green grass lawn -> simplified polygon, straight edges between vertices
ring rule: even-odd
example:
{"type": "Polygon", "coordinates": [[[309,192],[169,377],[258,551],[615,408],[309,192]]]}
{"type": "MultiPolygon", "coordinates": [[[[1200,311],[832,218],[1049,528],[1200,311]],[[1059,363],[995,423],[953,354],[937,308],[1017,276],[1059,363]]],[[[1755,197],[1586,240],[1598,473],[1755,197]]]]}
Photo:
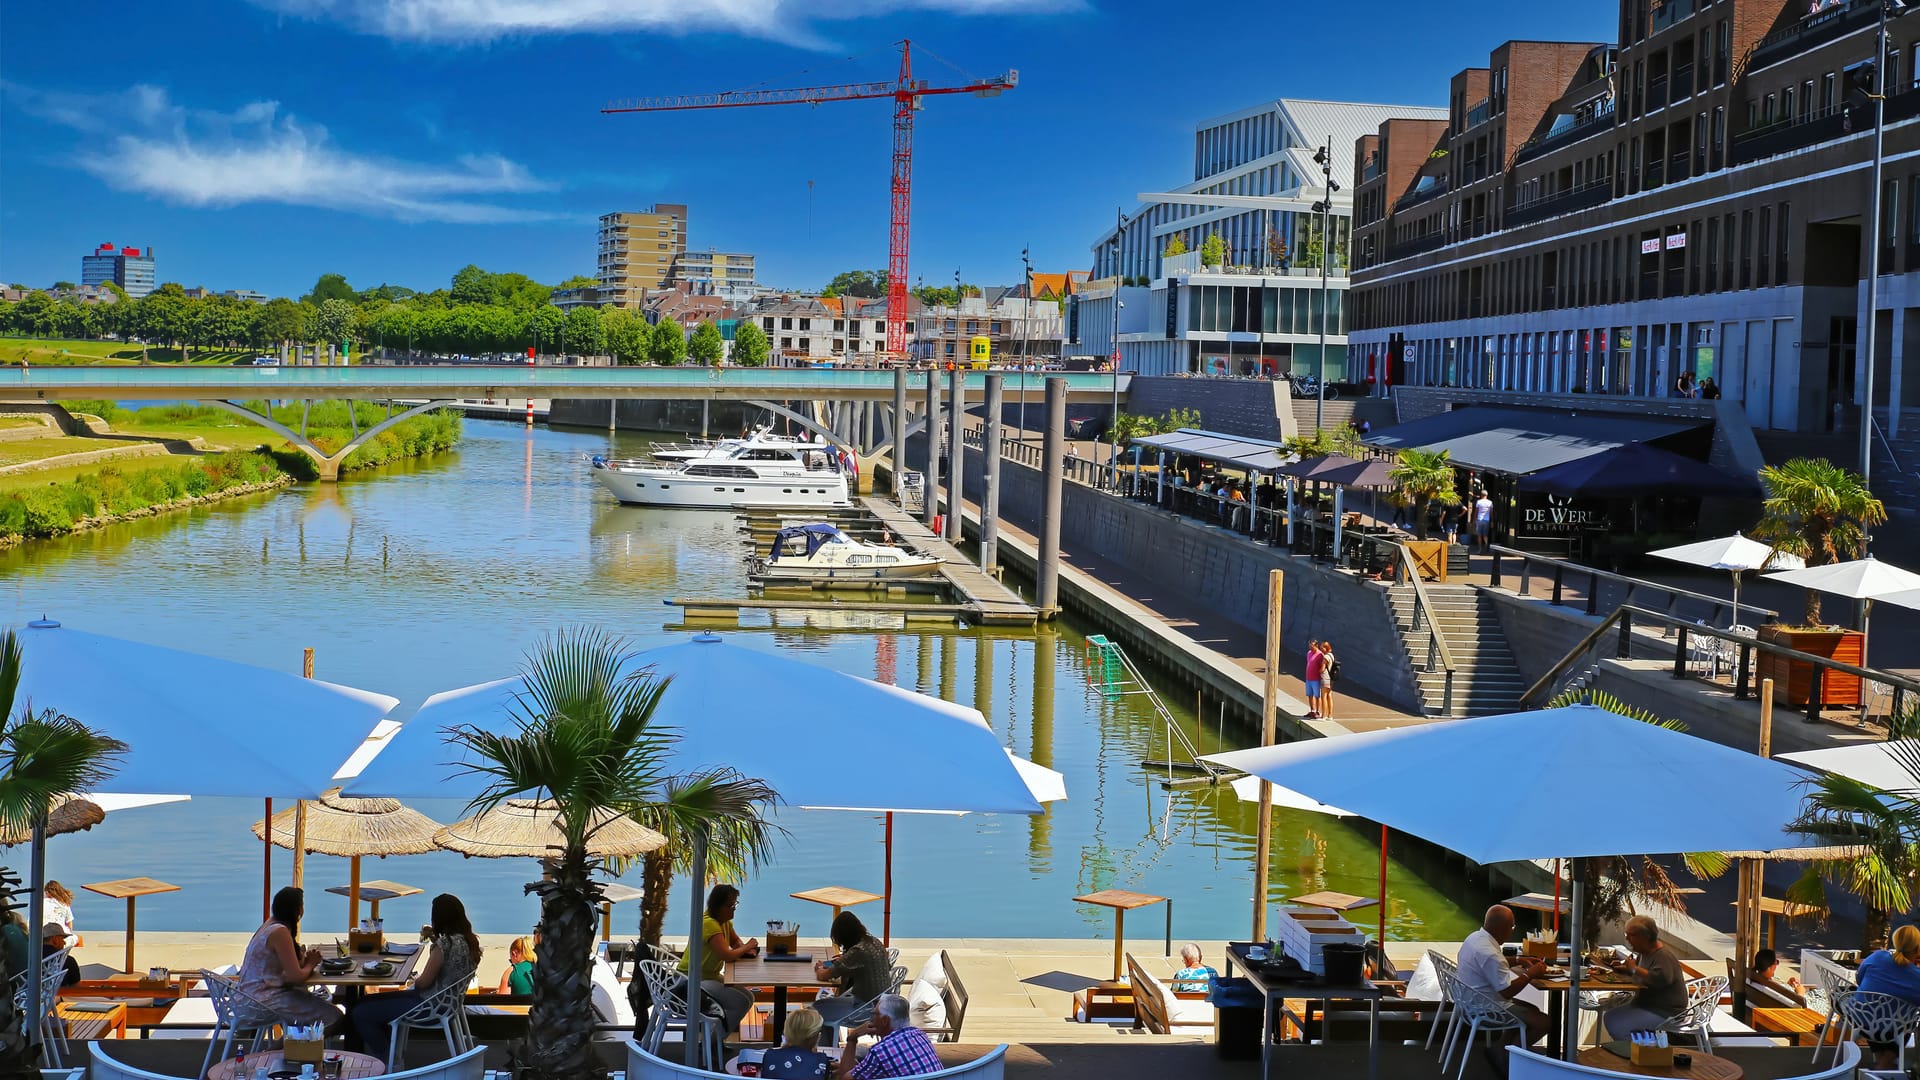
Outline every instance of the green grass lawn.
{"type": "Polygon", "coordinates": [[[41,438],[9,440],[0,443],[0,466],[13,465],[66,454],[108,449],[118,445],[101,439],[61,435],[41,438]]]}
{"type": "MultiPolygon", "coordinates": [[[[136,364],[143,359],[143,347],[117,342],[20,338],[0,338],[0,365],[11,366],[20,364],[23,359],[32,366],[106,366],[136,364]]],[[[186,363],[192,366],[228,364],[262,354],[255,350],[207,350],[195,349],[186,363]]],[[[181,349],[150,347],[144,350],[145,359],[155,363],[182,363],[181,349]]]]}

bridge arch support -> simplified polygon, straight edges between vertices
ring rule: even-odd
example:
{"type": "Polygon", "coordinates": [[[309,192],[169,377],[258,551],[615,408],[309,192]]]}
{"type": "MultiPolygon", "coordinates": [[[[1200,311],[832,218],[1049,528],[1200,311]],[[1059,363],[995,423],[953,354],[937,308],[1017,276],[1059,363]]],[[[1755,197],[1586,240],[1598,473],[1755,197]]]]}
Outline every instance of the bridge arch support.
{"type": "Polygon", "coordinates": [[[390,416],[356,436],[330,456],[309,440],[303,431],[297,432],[269,416],[251,410],[239,403],[222,399],[207,400],[209,405],[222,409],[278,434],[306,455],[315,463],[321,482],[334,482],[338,480],[341,465],[348,456],[371,440],[400,422],[433,410],[458,404],[457,399],[435,399],[390,416]]]}

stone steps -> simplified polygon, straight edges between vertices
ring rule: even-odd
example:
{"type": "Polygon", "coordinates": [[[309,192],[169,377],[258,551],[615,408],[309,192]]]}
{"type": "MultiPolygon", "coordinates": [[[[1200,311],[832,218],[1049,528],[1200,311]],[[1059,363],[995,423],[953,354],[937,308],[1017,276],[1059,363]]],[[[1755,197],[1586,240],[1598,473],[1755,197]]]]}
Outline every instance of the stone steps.
{"type": "MultiPolygon", "coordinates": [[[[1519,697],[1529,684],[1514,660],[1496,615],[1473,586],[1435,585],[1425,589],[1432,608],[1427,613],[1444,638],[1455,665],[1451,715],[1480,715],[1511,711],[1519,708],[1519,697]]],[[[1446,673],[1442,670],[1426,670],[1429,642],[1428,628],[1424,618],[1419,632],[1412,629],[1416,598],[1411,585],[1389,590],[1389,608],[1401,633],[1425,712],[1441,716],[1446,710],[1446,673]]]]}

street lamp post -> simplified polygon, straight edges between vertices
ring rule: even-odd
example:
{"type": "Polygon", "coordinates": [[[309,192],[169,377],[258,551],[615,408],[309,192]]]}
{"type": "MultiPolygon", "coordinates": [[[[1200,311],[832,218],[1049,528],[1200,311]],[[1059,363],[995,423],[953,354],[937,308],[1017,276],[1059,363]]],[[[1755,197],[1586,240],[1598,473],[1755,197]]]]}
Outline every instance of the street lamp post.
{"type": "Polygon", "coordinates": [[[1319,326],[1319,351],[1317,364],[1315,421],[1317,431],[1324,427],[1324,412],[1329,311],[1329,264],[1333,247],[1330,226],[1333,194],[1341,188],[1332,178],[1331,156],[1329,147],[1324,145],[1315,152],[1314,161],[1322,168],[1324,184],[1324,196],[1312,208],[1321,215],[1321,276],[1319,326]]]}
{"type": "Polygon", "coordinates": [[[1865,289],[1865,325],[1861,336],[1864,355],[1861,384],[1861,414],[1859,444],[1859,466],[1863,488],[1869,485],[1872,463],[1873,414],[1877,341],[1877,308],[1881,219],[1881,195],[1883,180],[1883,138],[1886,95],[1887,26],[1890,15],[1906,14],[1909,10],[1906,0],[1883,0],[1879,7],[1874,76],[1877,91],[1871,94],[1874,104],[1874,123],[1869,201],[1868,264],[1865,289]]]}
{"type": "Polygon", "coordinates": [[[1025,313],[1028,321],[1023,325],[1023,351],[1019,367],[1021,375],[1020,400],[1018,410],[1020,437],[1024,442],[1026,429],[1024,421],[1026,401],[1026,369],[1030,359],[1030,322],[1032,310],[1032,276],[1029,244],[1023,248],[1022,256],[1026,294],[1026,306],[1025,313]]]}
{"type": "Polygon", "coordinates": [[[1111,477],[1117,475],[1119,423],[1118,390],[1118,377],[1121,360],[1119,336],[1120,332],[1120,312],[1125,307],[1120,295],[1124,229],[1126,221],[1123,213],[1117,211],[1115,250],[1114,305],[1110,354],[1111,399],[1109,433],[1111,448],[1109,467],[1111,477]]]}

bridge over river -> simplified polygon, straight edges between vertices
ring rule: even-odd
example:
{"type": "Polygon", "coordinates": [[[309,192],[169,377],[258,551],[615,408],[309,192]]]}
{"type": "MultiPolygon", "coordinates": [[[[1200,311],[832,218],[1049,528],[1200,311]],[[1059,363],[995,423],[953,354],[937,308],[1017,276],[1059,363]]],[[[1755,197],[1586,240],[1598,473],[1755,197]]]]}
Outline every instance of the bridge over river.
{"type": "MultiPolygon", "coordinates": [[[[220,407],[276,432],[317,461],[323,479],[335,479],[342,459],[399,420],[467,398],[523,398],[720,400],[752,402],[785,414],[831,437],[854,443],[854,426],[843,409],[834,417],[817,408],[807,417],[780,406],[777,402],[846,403],[894,402],[902,379],[909,388],[924,383],[929,373],[868,369],[697,367],[581,367],[460,364],[456,365],[39,367],[0,369],[0,402],[47,402],[78,398],[125,400],[196,400],[220,407]],[[333,454],[322,452],[298,432],[245,406],[246,402],[265,400],[343,399],[405,402],[409,406],[363,432],[333,454]]],[[[960,373],[968,399],[983,401],[989,374],[1001,375],[1009,403],[1041,402],[1047,379],[1063,379],[1069,401],[1106,405],[1127,393],[1130,375],[1088,372],[965,372],[960,373]]]]}

